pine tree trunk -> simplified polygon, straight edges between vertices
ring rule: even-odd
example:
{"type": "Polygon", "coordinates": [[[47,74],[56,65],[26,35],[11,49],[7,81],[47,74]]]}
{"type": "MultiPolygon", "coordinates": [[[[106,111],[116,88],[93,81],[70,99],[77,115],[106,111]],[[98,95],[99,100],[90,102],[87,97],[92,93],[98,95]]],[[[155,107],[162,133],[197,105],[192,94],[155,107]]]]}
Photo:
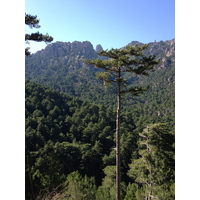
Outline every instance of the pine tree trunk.
{"type": "MultiPolygon", "coordinates": [[[[118,90],[117,105],[117,109],[116,126],[116,200],[120,200],[120,181],[121,183],[120,178],[120,116],[121,102],[120,85],[120,83],[118,83],[118,90]]],[[[119,72],[119,76],[120,78],[120,74],[119,72]]]]}
{"type": "Polygon", "coordinates": [[[29,156],[26,156],[27,160],[28,171],[31,188],[31,191],[33,199],[35,199],[34,191],[33,188],[32,177],[31,173],[30,164],[29,156]]]}

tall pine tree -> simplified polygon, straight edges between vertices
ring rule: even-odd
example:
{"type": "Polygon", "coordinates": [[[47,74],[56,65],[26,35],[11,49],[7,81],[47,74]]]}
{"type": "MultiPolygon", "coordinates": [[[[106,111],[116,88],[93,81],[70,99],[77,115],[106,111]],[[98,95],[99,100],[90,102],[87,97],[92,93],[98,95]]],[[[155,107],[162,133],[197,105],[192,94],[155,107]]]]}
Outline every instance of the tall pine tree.
{"type": "Polygon", "coordinates": [[[123,49],[119,49],[103,50],[97,53],[100,56],[104,56],[109,58],[105,60],[101,59],[91,59],[93,60],[85,59],[84,61],[86,64],[93,65],[104,70],[101,72],[97,73],[97,78],[102,79],[105,85],[108,85],[113,83],[117,85],[117,105],[116,128],[116,200],[120,200],[120,122],[121,100],[121,95],[128,93],[130,93],[136,96],[146,91],[148,87],[145,88],[140,86],[128,87],[129,81],[124,78],[127,73],[129,77],[133,75],[143,75],[148,76],[150,72],[154,70],[154,66],[160,62],[157,60],[155,60],[155,56],[149,55],[151,56],[145,56],[143,52],[148,48],[148,44],[140,46],[137,45],[133,46],[127,46],[123,49]]]}

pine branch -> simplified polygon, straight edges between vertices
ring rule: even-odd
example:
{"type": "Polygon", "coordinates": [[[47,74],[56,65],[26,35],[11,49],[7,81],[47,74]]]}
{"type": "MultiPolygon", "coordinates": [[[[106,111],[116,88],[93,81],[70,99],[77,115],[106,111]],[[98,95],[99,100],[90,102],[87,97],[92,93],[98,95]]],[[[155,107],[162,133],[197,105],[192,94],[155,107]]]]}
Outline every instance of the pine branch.
{"type": "Polygon", "coordinates": [[[30,40],[40,42],[45,41],[43,42],[49,43],[53,41],[53,38],[47,34],[45,35],[42,34],[38,32],[37,33],[33,33],[30,35],[31,34],[26,34],[25,37],[25,41],[30,40]]]}
{"type": "MultiPolygon", "coordinates": [[[[53,37],[49,36],[48,34],[44,35],[38,32],[37,33],[27,34],[25,34],[25,41],[32,40],[32,41],[41,42],[45,42],[46,44],[51,42],[53,41],[53,37]]],[[[41,26],[39,24],[39,19],[38,21],[37,16],[30,15],[25,13],[25,25],[27,25],[31,28],[40,28],[41,26]]],[[[25,55],[28,56],[30,55],[29,48],[26,48],[25,51],[25,55]]]]}
{"type": "Polygon", "coordinates": [[[121,94],[130,93],[135,96],[139,96],[139,94],[141,94],[148,90],[149,89],[149,85],[147,88],[137,87],[133,87],[126,90],[122,90],[121,93],[121,94]]]}
{"type": "Polygon", "coordinates": [[[25,55],[28,56],[31,54],[29,50],[31,48],[28,47],[26,48],[25,49],[25,55]]]}
{"type": "Polygon", "coordinates": [[[34,28],[32,27],[36,28],[40,28],[42,26],[38,25],[39,23],[39,19],[38,21],[37,16],[33,16],[28,14],[25,14],[25,24],[29,26],[30,28],[34,28]]]}

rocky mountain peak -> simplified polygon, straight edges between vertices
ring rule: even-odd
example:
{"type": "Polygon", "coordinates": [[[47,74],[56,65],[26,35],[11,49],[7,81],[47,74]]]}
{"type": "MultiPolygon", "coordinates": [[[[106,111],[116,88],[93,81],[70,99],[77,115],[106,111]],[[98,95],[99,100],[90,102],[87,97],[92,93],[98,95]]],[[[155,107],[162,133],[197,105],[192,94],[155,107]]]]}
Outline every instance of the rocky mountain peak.
{"type": "Polygon", "coordinates": [[[69,42],[57,42],[50,44],[43,50],[36,53],[37,54],[41,56],[43,56],[53,58],[61,58],[66,56],[71,55],[81,56],[89,58],[96,57],[96,54],[92,44],[90,42],[86,41],[83,42],[75,41],[71,43],[69,42]]]}
{"type": "Polygon", "coordinates": [[[99,44],[96,46],[96,52],[99,52],[103,50],[102,46],[99,44]]]}
{"type": "Polygon", "coordinates": [[[175,39],[171,40],[165,42],[168,44],[169,44],[169,46],[166,50],[166,56],[168,57],[174,55],[175,51],[175,39]]]}
{"type": "MultiPolygon", "coordinates": [[[[56,68],[56,71],[62,65],[66,71],[71,72],[75,70],[81,69],[89,69],[88,65],[86,65],[83,61],[84,58],[90,59],[94,58],[108,59],[105,57],[96,55],[98,54],[96,53],[104,49],[102,47],[99,43],[96,47],[96,49],[94,49],[92,44],[88,41],[81,42],[77,41],[71,42],[55,42],[49,45],[44,49],[34,54],[26,59],[26,66],[28,66],[31,62],[30,67],[34,62],[34,67],[38,66],[37,67],[39,72],[43,73],[47,70],[47,66],[51,66],[56,68]]],[[[175,39],[172,40],[155,42],[149,43],[149,47],[145,50],[144,54],[148,56],[149,55],[155,55],[157,59],[161,60],[160,64],[155,67],[158,69],[165,69],[174,64],[175,60],[175,39]]],[[[143,45],[143,43],[137,41],[133,41],[127,45],[143,45]]],[[[31,71],[33,68],[31,66],[31,71]]],[[[95,69],[93,66],[93,70],[95,69]]]]}
{"type": "Polygon", "coordinates": [[[136,45],[136,44],[140,46],[140,45],[144,44],[142,43],[137,41],[133,41],[128,44],[128,45],[132,46],[136,45]]]}

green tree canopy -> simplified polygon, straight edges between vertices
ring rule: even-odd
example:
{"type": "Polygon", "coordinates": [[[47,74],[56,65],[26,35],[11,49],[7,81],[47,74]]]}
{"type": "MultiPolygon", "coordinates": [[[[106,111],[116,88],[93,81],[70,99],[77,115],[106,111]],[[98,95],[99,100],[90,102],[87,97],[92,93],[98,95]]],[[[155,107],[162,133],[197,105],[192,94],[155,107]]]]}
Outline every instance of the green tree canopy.
{"type": "Polygon", "coordinates": [[[126,93],[130,93],[137,96],[147,90],[148,88],[137,86],[131,87],[131,88],[127,86],[128,80],[124,78],[128,72],[128,76],[135,75],[143,75],[148,76],[150,71],[154,71],[154,66],[160,62],[157,60],[155,60],[155,56],[149,55],[151,56],[145,56],[143,52],[148,48],[148,44],[140,46],[137,45],[133,46],[127,46],[123,49],[119,49],[103,50],[97,53],[98,55],[108,57],[108,59],[91,59],[93,60],[86,59],[84,60],[86,64],[93,65],[104,70],[101,72],[97,72],[97,78],[102,79],[105,85],[108,85],[112,83],[117,84],[117,105],[116,128],[116,200],[120,200],[120,162],[121,164],[120,157],[120,123],[121,101],[121,95],[126,93]]]}
{"type": "Polygon", "coordinates": [[[174,170],[174,135],[170,133],[166,125],[164,124],[153,124],[146,127],[140,135],[141,139],[139,146],[139,159],[134,159],[130,165],[130,169],[128,173],[130,177],[134,179],[136,183],[143,185],[142,195],[147,199],[155,199],[153,198],[162,199],[174,199],[174,195],[172,191],[174,186],[174,175],[175,177],[174,170]]]}
{"type": "MultiPolygon", "coordinates": [[[[45,34],[45,35],[38,32],[30,34],[25,34],[25,40],[26,42],[32,40],[32,41],[41,42],[49,43],[53,41],[53,37],[52,37],[47,34],[45,34]]],[[[25,25],[27,25],[31,28],[40,28],[41,26],[39,24],[39,19],[37,19],[37,16],[35,16],[28,14],[25,13],[25,25]]],[[[30,55],[29,48],[26,48],[25,50],[25,54],[26,56],[30,55]]]]}
{"type": "Polygon", "coordinates": [[[147,88],[137,87],[139,86],[129,88],[127,87],[128,81],[128,80],[124,78],[125,73],[129,73],[131,75],[130,76],[134,74],[139,75],[143,75],[148,76],[150,71],[154,71],[154,66],[158,64],[160,62],[157,60],[155,60],[155,56],[149,55],[151,56],[145,56],[143,52],[144,50],[148,48],[149,44],[146,44],[139,47],[138,45],[132,46],[127,46],[123,49],[118,49],[104,50],[97,53],[98,55],[107,57],[110,58],[105,60],[101,59],[94,59],[90,60],[88,59],[84,59],[85,63],[93,65],[99,68],[104,69],[104,70],[105,71],[96,73],[97,77],[98,78],[102,80],[103,80],[105,85],[109,85],[111,83],[117,83],[120,87],[120,93],[122,94],[127,93],[131,93],[136,96],[143,92],[147,90],[147,88]]]}

